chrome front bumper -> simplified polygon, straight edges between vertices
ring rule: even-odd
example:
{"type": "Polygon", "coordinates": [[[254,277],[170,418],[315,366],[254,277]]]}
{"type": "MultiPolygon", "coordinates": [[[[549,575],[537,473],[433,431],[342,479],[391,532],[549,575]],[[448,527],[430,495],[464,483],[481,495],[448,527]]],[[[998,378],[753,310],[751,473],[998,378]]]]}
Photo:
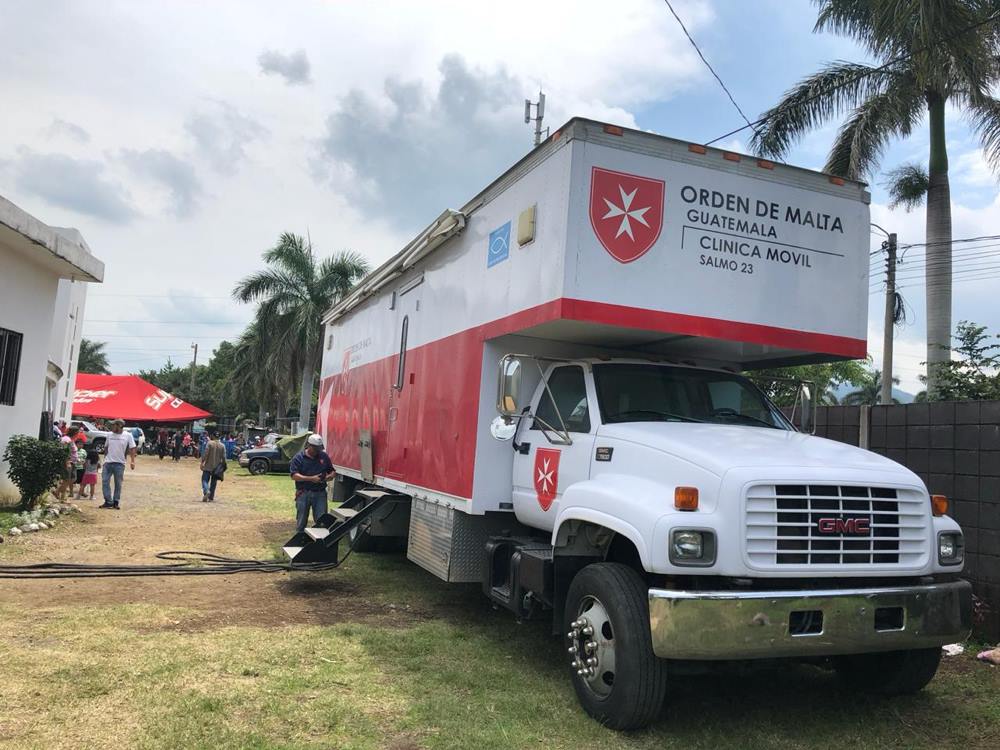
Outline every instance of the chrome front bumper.
{"type": "MultiPolygon", "coordinates": [[[[692,660],[822,656],[933,647],[965,639],[971,630],[971,585],[966,580],[906,587],[869,588],[871,589],[801,590],[801,591],[673,591],[673,590],[649,589],[651,640],[657,657],[692,660]],[[794,613],[811,612],[808,616],[816,632],[794,634],[790,625],[794,613]],[[822,612],[821,626],[815,613],[822,612]]],[[[793,618],[801,622],[802,615],[793,618]]]]}

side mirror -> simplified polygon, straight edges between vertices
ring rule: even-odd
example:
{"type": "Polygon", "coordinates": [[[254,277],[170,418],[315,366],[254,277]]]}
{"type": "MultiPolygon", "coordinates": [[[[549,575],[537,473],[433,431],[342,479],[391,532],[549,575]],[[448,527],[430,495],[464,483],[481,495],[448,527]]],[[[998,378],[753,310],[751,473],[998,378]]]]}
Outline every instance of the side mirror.
{"type": "Polygon", "coordinates": [[[521,362],[516,356],[507,355],[500,360],[498,386],[497,409],[502,416],[509,417],[516,416],[520,413],[519,400],[521,386],[522,368],[521,362]]]}
{"type": "Polygon", "coordinates": [[[493,438],[499,441],[506,441],[513,438],[517,430],[518,422],[510,417],[506,416],[498,416],[491,422],[490,431],[493,438]]]}

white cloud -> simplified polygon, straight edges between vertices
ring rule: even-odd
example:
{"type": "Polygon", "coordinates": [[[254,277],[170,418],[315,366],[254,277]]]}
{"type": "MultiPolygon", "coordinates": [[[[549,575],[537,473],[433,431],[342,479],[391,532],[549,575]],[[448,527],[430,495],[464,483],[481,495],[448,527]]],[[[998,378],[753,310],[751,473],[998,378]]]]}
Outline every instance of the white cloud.
{"type": "MultiPolygon", "coordinates": [[[[706,72],[671,17],[658,2],[584,0],[572,5],[515,0],[500,5],[443,0],[432,5],[385,0],[375,13],[367,2],[301,2],[279,7],[263,0],[218,0],[200,7],[195,25],[188,4],[80,0],[60,3],[58,14],[41,3],[14,3],[0,28],[0,83],[11,106],[0,120],[0,192],[51,224],[77,226],[107,266],[106,284],[93,290],[87,316],[97,319],[121,316],[122,307],[171,321],[191,320],[156,296],[171,292],[215,298],[245,320],[251,311],[226,300],[236,280],[261,266],[260,254],[283,231],[308,232],[324,253],[351,247],[378,264],[398,249],[445,205],[464,201],[531,147],[531,131],[522,121],[523,99],[544,89],[549,99],[545,125],[556,128],[574,114],[636,127],[636,111],[671,100],[706,81],[706,72]],[[397,155],[399,174],[434,161],[426,149],[445,134],[464,146],[470,158],[451,160],[425,184],[436,186],[438,197],[413,211],[393,188],[382,149],[397,155]],[[312,85],[278,85],[260,72],[261,50],[280,50],[263,61],[284,82],[310,81],[312,85]],[[318,142],[332,146],[321,165],[324,182],[314,180],[318,142]],[[414,127],[394,142],[391,122],[414,127]],[[352,123],[373,128],[366,134],[345,130],[352,123]],[[89,138],[53,119],[85,129],[89,138]],[[384,217],[410,212],[392,225],[384,217]],[[396,204],[381,207],[374,195],[396,204]],[[441,65],[447,56],[463,64],[441,65]]],[[[135,326],[130,329],[148,350],[189,347],[195,326],[135,326]]],[[[676,0],[675,6],[694,35],[716,19],[710,0],[676,0]]]]}
{"type": "Polygon", "coordinates": [[[300,85],[311,82],[310,74],[311,66],[305,50],[300,49],[290,53],[285,53],[273,50],[267,50],[258,55],[258,63],[261,71],[266,75],[277,75],[283,78],[290,85],[300,85]]]}
{"type": "Polygon", "coordinates": [[[214,101],[190,116],[185,124],[185,128],[194,141],[198,152],[215,169],[223,175],[234,175],[241,162],[247,158],[247,148],[254,142],[267,135],[267,130],[255,120],[243,114],[233,106],[225,102],[214,101]]]}
{"type": "Polygon", "coordinates": [[[82,127],[72,122],[57,117],[53,119],[50,125],[46,128],[45,133],[51,138],[55,139],[64,137],[81,144],[89,143],[90,139],[90,134],[82,127]]]}
{"type": "Polygon", "coordinates": [[[148,149],[140,151],[126,149],[121,152],[120,159],[136,176],[149,180],[165,190],[168,195],[169,212],[176,217],[183,218],[190,217],[198,208],[197,202],[202,192],[201,184],[191,164],[163,149],[148,149]]]}
{"type": "Polygon", "coordinates": [[[116,224],[129,223],[136,215],[127,188],[109,176],[102,161],[76,159],[65,154],[53,153],[40,153],[26,147],[18,148],[17,158],[13,162],[13,183],[19,191],[41,198],[49,207],[66,209],[76,215],[72,221],[79,221],[81,217],[92,217],[116,224]]]}

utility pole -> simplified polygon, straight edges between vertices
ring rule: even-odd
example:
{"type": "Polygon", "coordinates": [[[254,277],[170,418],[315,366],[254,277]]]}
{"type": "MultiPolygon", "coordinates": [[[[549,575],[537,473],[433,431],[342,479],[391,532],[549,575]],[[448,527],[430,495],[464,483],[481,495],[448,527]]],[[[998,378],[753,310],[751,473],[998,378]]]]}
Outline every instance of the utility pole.
{"type": "Polygon", "coordinates": [[[885,301],[882,367],[880,400],[880,404],[892,404],[893,345],[896,297],[896,273],[897,239],[896,233],[888,233],[888,239],[882,244],[887,254],[886,296],[885,301]]]}
{"type": "Polygon", "coordinates": [[[195,342],[190,346],[193,350],[193,356],[190,375],[190,389],[193,394],[195,386],[195,376],[197,360],[198,346],[195,342]]]}
{"type": "Polygon", "coordinates": [[[542,123],[544,115],[545,103],[545,96],[540,89],[538,103],[532,103],[529,99],[525,99],[525,110],[524,123],[529,124],[533,121],[535,122],[534,139],[534,145],[537,146],[541,143],[543,139],[548,137],[549,133],[549,129],[542,130],[542,123]],[[532,107],[535,107],[535,112],[536,116],[532,119],[531,114],[532,107]]]}

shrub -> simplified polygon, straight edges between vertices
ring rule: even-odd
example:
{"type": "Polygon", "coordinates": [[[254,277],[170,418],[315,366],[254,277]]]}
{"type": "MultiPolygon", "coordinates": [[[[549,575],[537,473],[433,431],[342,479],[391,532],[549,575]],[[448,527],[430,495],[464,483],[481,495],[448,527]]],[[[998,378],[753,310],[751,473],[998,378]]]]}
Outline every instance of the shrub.
{"type": "Polygon", "coordinates": [[[24,435],[15,435],[10,438],[3,457],[9,466],[7,475],[20,492],[22,510],[31,510],[46,492],[58,482],[64,474],[69,452],[68,446],[54,441],[43,441],[24,435]]]}

